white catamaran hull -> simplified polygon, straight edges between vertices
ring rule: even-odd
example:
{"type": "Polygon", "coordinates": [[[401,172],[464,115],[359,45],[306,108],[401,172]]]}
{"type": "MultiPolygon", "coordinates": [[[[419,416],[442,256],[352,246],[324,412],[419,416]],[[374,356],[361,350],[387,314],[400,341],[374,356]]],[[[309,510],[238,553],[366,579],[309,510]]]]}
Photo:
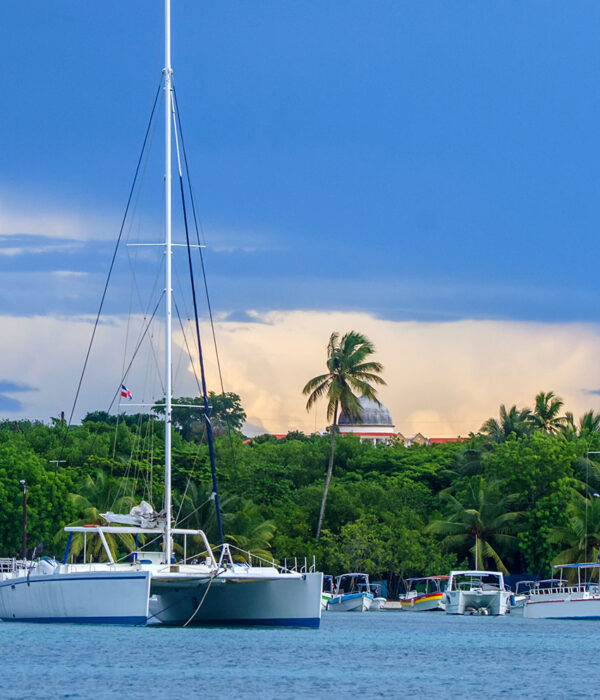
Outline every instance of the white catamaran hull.
{"type": "Polygon", "coordinates": [[[474,589],[476,590],[464,591],[460,590],[446,591],[443,599],[445,603],[445,610],[447,614],[461,615],[475,613],[479,613],[493,615],[504,615],[508,611],[510,594],[508,591],[498,590],[489,591],[474,589]]]}
{"type": "Polygon", "coordinates": [[[285,574],[274,580],[252,580],[215,578],[211,584],[206,578],[201,581],[174,581],[152,580],[149,624],[181,625],[187,623],[191,625],[218,624],[319,627],[321,616],[322,573],[308,573],[299,578],[287,579],[285,574]]]}
{"type": "Polygon", "coordinates": [[[308,627],[320,627],[322,573],[283,574],[274,569],[237,566],[226,571],[200,567],[167,567],[163,565],[140,568],[124,565],[99,565],[58,566],[54,573],[41,575],[33,568],[28,579],[24,571],[0,576],[0,619],[8,621],[94,623],[130,625],[163,624],[170,625],[201,624],[288,625],[308,627]]]}
{"type": "Polygon", "coordinates": [[[150,571],[96,572],[88,572],[42,575],[20,576],[0,579],[0,619],[7,621],[101,623],[107,624],[142,625],[146,624],[149,614],[150,571]]]}

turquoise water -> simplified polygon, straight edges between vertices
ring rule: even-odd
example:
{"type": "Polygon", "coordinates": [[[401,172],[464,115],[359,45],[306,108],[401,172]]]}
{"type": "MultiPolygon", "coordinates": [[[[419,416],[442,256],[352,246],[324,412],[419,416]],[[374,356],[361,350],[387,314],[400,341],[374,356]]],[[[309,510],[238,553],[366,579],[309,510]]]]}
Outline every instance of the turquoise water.
{"type": "Polygon", "coordinates": [[[94,626],[0,623],[0,698],[111,698],[122,694],[124,698],[151,698],[162,694],[168,698],[211,697],[273,698],[310,696],[314,698],[385,697],[430,693],[438,699],[483,693],[488,697],[534,696],[558,698],[595,696],[599,621],[526,620],[518,617],[452,617],[437,613],[383,612],[367,613],[324,613],[321,630],[257,628],[129,628],[94,626]]]}

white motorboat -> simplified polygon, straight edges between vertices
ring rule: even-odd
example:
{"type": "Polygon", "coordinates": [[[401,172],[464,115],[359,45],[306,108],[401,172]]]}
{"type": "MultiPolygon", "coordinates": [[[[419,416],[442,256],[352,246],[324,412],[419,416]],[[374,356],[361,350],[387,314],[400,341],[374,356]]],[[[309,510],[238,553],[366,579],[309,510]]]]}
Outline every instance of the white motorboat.
{"type": "Polygon", "coordinates": [[[370,591],[374,597],[369,610],[372,611],[378,611],[383,610],[387,602],[387,599],[381,595],[381,588],[379,584],[370,584],[370,591]]]}
{"type": "Polygon", "coordinates": [[[349,573],[337,577],[335,595],[328,601],[327,610],[341,612],[365,612],[369,610],[374,600],[374,596],[371,592],[368,575],[360,573],[349,573]]]}
{"type": "Polygon", "coordinates": [[[432,576],[428,577],[411,578],[405,580],[405,592],[399,599],[403,610],[419,612],[420,611],[443,611],[445,607],[442,601],[443,594],[447,584],[448,576],[432,576]]]}
{"type": "Polygon", "coordinates": [[[330,601],[334,594],[334,590],[335,586],[333,576],[329,575],[323,575],[323,580],[321,600],[321,606],[323,610],[326,610],[328,606],[328,602],[330,601]]]}
{"type": "MultiPolygon", "coordinates": [[[[171,497],[172,425],[172,253],[174,244],[172,240],[172,135],[176,135],[175,145],[183,199],[181,140],[172,80],[170,32],[171,0],[165,0],[165,65],[163,71],[165,143],[164,195],[165,199],[164,242],[160,243],[164,253],[165,354],[163,387],[165,484],[164,511],[156,514],[148,504],[135,508],[127,515],[104,513],[106,525],[87,527],[67,527],[69,542],[63,559],[0,560],[0,619],[9,621],[106,623],[136,625],[156,624],[179,625],[215,623],[222,624],[320,626],[322,574],[297,572],[278,567],[274,563],[246,557],[247,564],[235,561],[230,547],[223,539],[207,390],[197,316],[196,326],[202,385],[203,410],[213,478],[212,497],[215,503],[221,544],[216,556],[202,530],[174,528],[171,497]],[[163,541],[159,552],[136,552],[128,562],[116,561],[106,538],[107,534],[148,535],[163,541]],[[100,538],[108,561],[91,563],[83,556],[83,563],[69,563],[69,547],[74,533],[100,538]],[[200,553],[189,558],[186,553],[187,538],[191,536],[202,542],[200,553]],[[176,562],[174,556],[174,537],[183,538],[183,560],[176,562]]],[[[184,214],[187,254],[190,250],[187,222],[184,214]]],[[[125,379],[119,376],[114,384],[118,393],[125,379]]],[[[190,258],[190,275],[193,284],[192,264],[190,258]]]]}
{"type": "Polygon", "coordinates": [[[559,578],[549,580],[550,585],[539,585],[532,588],[523,606],[523,616],[527,618],[578,619],[600,619],[600,562],[565,565],[560,565],[553,567],[560,570],[559,578]],[[563,571],[577,571],[577,584],[570,585],[563,577],[563,571]]]}
{"type": "Polygon", "coordinates": [[[509,609],[511,592],[505,586],[502,572],[469,570],[465,571],[451,571],[447,586],[442,598],[447,614],[459,614],[505,615],[509,609]]]}

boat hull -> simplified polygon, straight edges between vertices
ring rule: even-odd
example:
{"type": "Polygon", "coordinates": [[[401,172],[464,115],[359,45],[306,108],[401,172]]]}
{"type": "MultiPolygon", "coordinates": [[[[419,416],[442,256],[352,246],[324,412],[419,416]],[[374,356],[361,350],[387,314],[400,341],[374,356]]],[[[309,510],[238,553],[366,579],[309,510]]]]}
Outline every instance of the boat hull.
{"type": "Polygon", "coordinates": [[[547,596],[541,595],[532,596],[523,606],[523,616],[527,618],[536,619],[600,619],[600,595],[575,594],[563,593],[555,593],[547,596]]]}
{"type": "Polygon", "coordinates": [[[149,615],[150,572],[144,571],[116,572],[112,571],[42,575],[11,577],[0,581],[0,618],[4,621],[52,622],[135,625],[146,625],[149,615]]]}
{"type": "Polygon", "coordinates": [[[371,611],[378,611],[383,610],[387,602],[386,598],[380,596],[374,598],[369,609],[371,611]]]}
{"type": "Polygon", "coordinates": [[[163,582],[156,580],[152,582],[150,602],[150,615],[149,624],[158,624],[178,626],[186,624],[196,625],[289,626],[316,628],[320,626],[322,573],[309,573],[301,577],[287,580],[282,577],[276,580],[238,580],[215,579],[210,586],[206,578],[197,581],[163,582]]]}
{"type": "Polygon", "coordinates": [[[491,591],[475,589],[476,590],[464,591],[460,590],[446,591],[444,595],[445,610],[446,614],[457,615],[472,614],[505,615],[509,607],[510,592],[502,590],[491,590],[491,591]]]}
{"type": "Polygon", "coordinates": [[[445,607],[442,601],[443,592],[439,592],[437,593],[427,594],[410,598],[401,599],[400,602],[403,610],[416,612],[433,611],[443,611],[445,607]]]}
{"type": "Polygon", "coordinates": [[[369,610],[372,604],[373,598],[372,594],[362,593],[356,593],[354,594],[346,594],[334,596],[329,602],[327,608],[329,611],[340,612],[365,612],[369,610]]]}

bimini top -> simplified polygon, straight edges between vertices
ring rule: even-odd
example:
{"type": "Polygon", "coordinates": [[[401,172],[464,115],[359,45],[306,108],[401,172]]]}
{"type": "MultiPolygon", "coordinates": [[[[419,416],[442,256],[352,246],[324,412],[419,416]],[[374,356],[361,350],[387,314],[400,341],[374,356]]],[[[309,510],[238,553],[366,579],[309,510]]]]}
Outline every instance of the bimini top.
{"type": "Polygon", "coordinates": [[[338,425],[355,425],[360,424],[368,426],[386,426],[393,427],[393,423],[390,412],[385,406],[365,397],[360,397],[359,401],[361,405],[361,414],[362,422],[357,422],[348,418],[342,410],[338,420],[338,425]]]}

